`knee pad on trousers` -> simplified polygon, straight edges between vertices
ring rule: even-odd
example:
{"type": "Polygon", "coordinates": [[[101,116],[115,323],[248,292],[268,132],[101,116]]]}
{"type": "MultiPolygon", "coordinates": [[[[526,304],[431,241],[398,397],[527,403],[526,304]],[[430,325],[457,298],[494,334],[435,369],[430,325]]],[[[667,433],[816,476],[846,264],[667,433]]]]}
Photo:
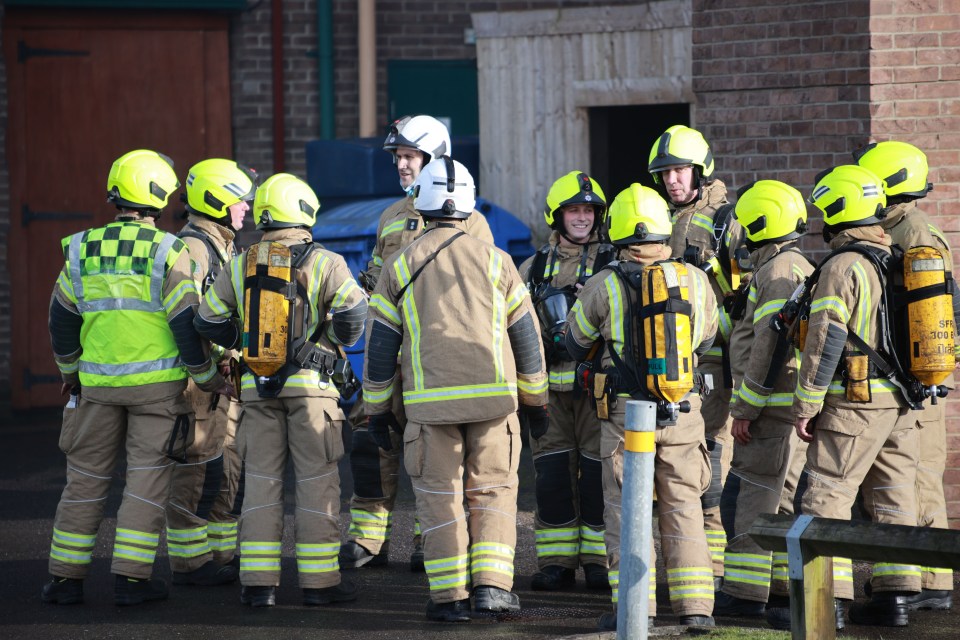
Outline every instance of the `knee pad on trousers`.
{"type": "Polygon", "coordinates": [[[350,462],[355,494],[365,498],[385,498],[381,480],[380,461],[380,449],[366,430],[355,430],[352,434],[352,448],[350,454],[350,462]]]}
{"type": "Polygon", "coordinates": [[[581,456],[580,461],[579,495],[580,505],[580,518],[583,523],[595,528],[600,528],[604,527],[603,511],[602,465],[600,461],[581,456]]]}
{"type": "Polygon", "coordinates": [[[219,494],[223,477],[224,463],[224,458],[221,454],[216,459],[208,461],[205,465],[205,472],[203,485],[200,498],[196,512],[196,516],[205,520],[208,519],[215,501],[219,494]]]}
{"type": "Polygon", "coordinates": [[[230,513],[230,514],[238,519],[242,512],[242,507],[244,498],[245,484],[245,463],[241,463],[241,469],[239,478],[237,491],[230,513]]]}
{"type": "Polygon", "coordinates": [[[720,504],[723,486],[721,480],[721,460],[723,449],[723,444],[717,441],[707,439],[706,443],[709,454],[712,474],[710,484],[706,491],[701,497],[702,509],[708,509],[718,507],[720,504]]]}
{"type": "Polygon", "coordinates": [[[741,478],[733,473],[730,473],[722,490],[720,502],[720,513],[722,525],[728,540],[732,539],[735,535],[735,526],[737,505],[741,484],[741,478]]]}
{"type": "Polygon", "coordinates": [[[794,514],[799,515],[803,513],[802,508],[802,504],[803,498],[809,486],[809,475],[808,471],[805,467],[802,471],[798,480],[793,502],[794,506],[794,514]]]}
{"type": "Polygon", "coordinates": [[[570,473],[570,456],[572,452],[566,451],[541,455],[534,462],[536,473],[536,487],[537,509],[540,520],[550,524],[563,524],[573,521],[576,517],[573,501],[572,479],[570,473]]]}

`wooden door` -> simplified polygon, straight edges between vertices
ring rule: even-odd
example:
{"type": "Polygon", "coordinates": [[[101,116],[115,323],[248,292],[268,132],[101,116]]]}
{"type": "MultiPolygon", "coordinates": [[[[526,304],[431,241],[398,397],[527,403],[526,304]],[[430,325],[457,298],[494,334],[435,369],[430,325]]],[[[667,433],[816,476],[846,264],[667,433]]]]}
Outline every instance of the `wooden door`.
{"type": "MultiPolygon", "coordinates": [[[[59,374],[52,357],[47,322],[50,293],[63,262],[59,240],[72,233],[108,222],[117,213],[105,200],[107,175],[112,161],[133,148],[151,148],[171,157],[182,183],[191,164],[208,157],[230,157],[231,145],[227,17],[192,13],[10,11],[5,18],[3,41],[8,77],[9,115],[7,144],[11,184],[11,221],[8,257],[11,285],[11,400],[15,409],[59,404],[59,374]]],[[[182,223],[176,216],[182,209],[178,193],[173,196],[158,225],[167,230],[177,230],[182,223]]]]}

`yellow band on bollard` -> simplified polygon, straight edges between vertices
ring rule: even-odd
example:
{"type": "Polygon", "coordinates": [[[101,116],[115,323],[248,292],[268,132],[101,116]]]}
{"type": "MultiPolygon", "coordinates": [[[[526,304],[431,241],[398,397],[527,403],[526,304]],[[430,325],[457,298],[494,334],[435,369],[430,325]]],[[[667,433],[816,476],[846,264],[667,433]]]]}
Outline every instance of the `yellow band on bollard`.
{"type": "Polygon", "coordinates": [[[655,451],[655,432],[645,432],[625,431],[625,451],[641,453],[651,453],[655,451]]]}

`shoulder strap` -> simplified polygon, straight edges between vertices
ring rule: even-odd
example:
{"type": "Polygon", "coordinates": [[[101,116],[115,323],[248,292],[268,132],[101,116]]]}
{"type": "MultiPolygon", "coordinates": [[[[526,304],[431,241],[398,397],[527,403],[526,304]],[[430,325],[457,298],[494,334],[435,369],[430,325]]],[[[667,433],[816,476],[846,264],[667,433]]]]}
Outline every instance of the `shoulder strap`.
{"type": "Polygon", "coordinates": [[[724,204],[717,209],[714,215],[714,249],[719,254],[724,246],[722,240],[728,226],[730,219],[735,207],[733,204],[724,204]]]}
{"type": "MultiPolygon", "coordinates": [[[[209,236],[196,229],[192,224],[188,223],[188,228],[177,234],[178,238],[192,238],[200,240],[207,249],[208,257],[208,268],[204,278],[211,284],[216,278],[224,264],[224,260],[209,236]]],[[[204,290],[209,285],[205,282],[204,290]]]]}
{"type": "MultiPolygon", "coordinates": [[[[617,250],[614,245],[606,243],[600,243],[592,265],[593,274],[597,273],[616,259],[617,250]]],[[[585,274],[580,274],[584,282],[586,279],[585,274]]]]}
{"type": "Polygon", "coordinates": [[[459,238],[467,234],[463,231],[459,231],[441,244],[437,248],[434,252],[429,255],[421,265],[413,274],[408,282],[402,287],[398,293],[398,299],[402,297],[407,288],[417,279],[427,265],[431,263],[439,254],[442,250],[446,248],[459,238]]]}
{"type": "MultiPolygon", "coordinates": [[[[322,248],[318,243],[312,242],[306,242],[299,245],[295,245],[291,247],[291,266],[292,268],[291,279],[295,286],[298,296],[302,298],[304,302],[303,325],[303,334],[306,335],[306,329],[309,325],[310,319],[308,313],[311,311],[308,298],[308,293],[297,277],[298,272],[314,252],[322,248]]],[[[322,334],[324,323],[319,321],[316,328],[307,340],[312,343],[317,342],[322,334]]]]}
{"type": "MultiPolygon", "coordinates": [[[[614,273],[625,289],[626,307],[626,312],[623,317],[627,326],[623,326],[624,336],[624,353],[634,353],[634,332],[637,324],[636,317],[633,311],[633,303],[629,289],[638,290],[638,286],[633,283],[631,279],[623,270],[619,263],[615,262],[604,267],[614,273]]],[[[629,363],[615,352],[612,341],[606,343],[606,347],[623,386],[623,390],[631,395],[643,389],[640,381],[643,372],[637,370],[636,363],[629,363]]]]}
{"type": "Polygon", "coordinates": [[[536,252],[528,274],[528,282],[532,285],[531,290],[549,278],[543,277],[551,247],[549,243],[542,247],[536,252]]]}

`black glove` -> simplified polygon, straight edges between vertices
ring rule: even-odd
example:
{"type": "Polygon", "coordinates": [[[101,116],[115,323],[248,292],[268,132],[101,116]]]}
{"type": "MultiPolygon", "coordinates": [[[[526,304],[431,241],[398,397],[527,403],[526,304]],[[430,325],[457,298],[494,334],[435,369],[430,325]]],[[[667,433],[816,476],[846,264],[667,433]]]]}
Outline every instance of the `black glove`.
{"type": "Polygon", "coordinates": [[[371,437],[381,449],[388,451],[392,450],[393,446],[391,440],[389,429],[392,429],[398,433],[402,433],[400,425],[392,411],[387,413],[371,415],[368,418],[368,431],[371,437]]]}
{"type": "Polygon", "coordinates": [[[519,408],[519,417],[521,426],[526,425],[530,434],[534,439],[538,439],[544,435],[547,431],[549,426],[549,418],[546,406],[531,406],[521,404],[519,408]]]}

